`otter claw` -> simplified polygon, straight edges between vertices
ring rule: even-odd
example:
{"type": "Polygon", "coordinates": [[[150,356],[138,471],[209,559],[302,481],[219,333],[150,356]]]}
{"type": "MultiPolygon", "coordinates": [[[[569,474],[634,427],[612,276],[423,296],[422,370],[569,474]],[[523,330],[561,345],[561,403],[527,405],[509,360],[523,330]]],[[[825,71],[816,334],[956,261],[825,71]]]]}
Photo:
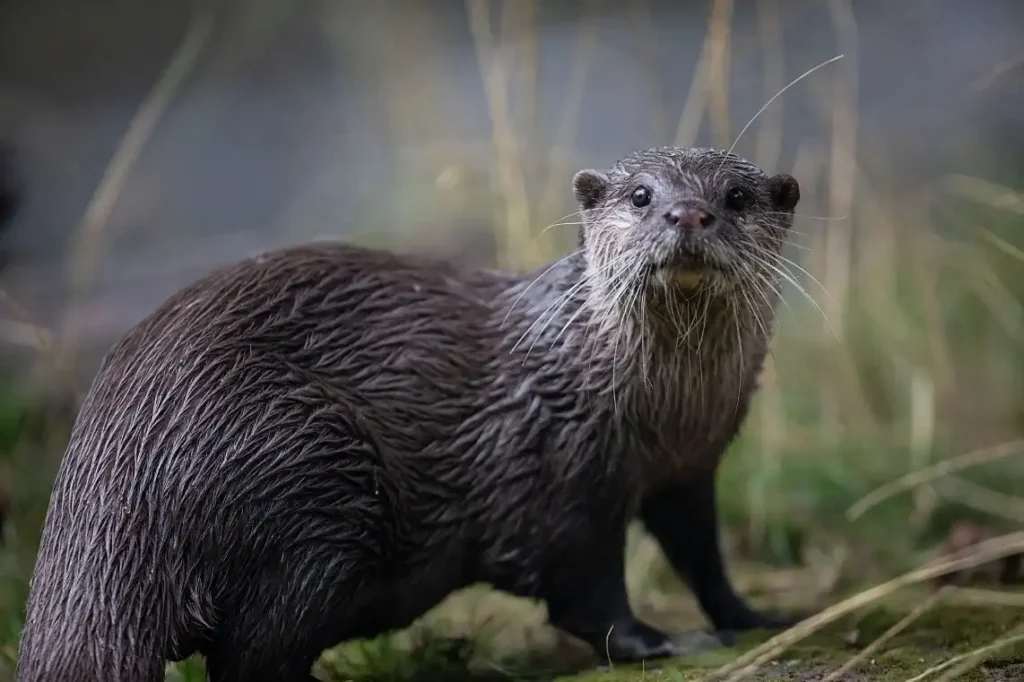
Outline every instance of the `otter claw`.
{"type": "Polygon", "coordinates": [[[701,630],[680,635],[674,638],[672,644],[679,653],[673,654],[677,656],[689,656],[717,649],[732,647],[735,643],[735,636],[730,636],[730,633],[723,633],[711,631],[701,630]]]}
{"type": "MultiPolygon", "coordinates": [[[[707,631],[695,631],[670,638],[666,637],[655,643],[632,638],[622,638],[614,643],[613,662],[628,663],[689,656],[729,646],[718,633],[707,631]]],[[[611,666],[606,662],[598,668],[606,669],[611,666]]]]}

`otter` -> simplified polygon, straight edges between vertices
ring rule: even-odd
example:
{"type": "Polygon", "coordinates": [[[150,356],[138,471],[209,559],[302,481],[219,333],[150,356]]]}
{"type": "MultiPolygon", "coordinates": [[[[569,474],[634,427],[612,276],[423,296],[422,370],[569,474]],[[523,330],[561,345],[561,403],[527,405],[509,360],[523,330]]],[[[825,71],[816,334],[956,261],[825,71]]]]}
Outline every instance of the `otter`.
{"type": "Polygon", "coordinates": [[[81,407],[54,484],[31,584],[18,662],[18,680],[160,681],[165,662],[201,652],[212,681],[311,680],[311,667],[326,647],[405,627],[454,590],[478,583],[547,604],[548,621],[618,663],[686,654],[687,643],[637,619],[626,598],[623,554],[627,526],[638,517],[660,543],[675,571],[689,584],[716,632],[783,627],[793,619],[749,607],[727,579],[719,546],[714,480],[719,462],[745,416],[770,338],[781,254],[799,197],[798,181],[786,174],[770,176],[740,156],[714,149],[656,148],[628,155],[604,170],[579,170],[571,181],[582,218],[580,248],[544,268],[520,275],[330,241],[280,248],[219,269],[172,296],[108,351],[81,407]]]}

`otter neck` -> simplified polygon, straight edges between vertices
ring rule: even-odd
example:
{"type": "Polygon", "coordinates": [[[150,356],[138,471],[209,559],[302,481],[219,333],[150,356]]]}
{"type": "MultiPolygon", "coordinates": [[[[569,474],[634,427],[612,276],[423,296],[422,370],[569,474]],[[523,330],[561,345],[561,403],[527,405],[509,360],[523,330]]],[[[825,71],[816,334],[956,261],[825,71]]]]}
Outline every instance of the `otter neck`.
{"type": "Polygon", "coordinates": [[[589,275],[581,256],[575,256],[527,278],[516,289],[516,295],[528,300],[519,321],[522,339],[512,352],[528,368],[535,359],[558,358],[577,375],[580,392],[588,396],[588,404],[606,412],[607,422],[639,442],[635,450],[646,454],[648,461],[638,463],[638,475],[644,480],[663,479],[669,473],[707,465],[710,454],[720,452],[723,440],[730,439],[741,414],[745,411],[753,383],[767,349],[775,300],[720,291],[662,298],[648,293],[642,303],[634,293],[613,297],[600,289],[603,281],[589,275]],[[521,294],[528,284],[534,293],[521,294]]]}
{"type": "MultiPolygon", "coordinates": [[[[665,367],[686,359],[707,363],[760,355],[770,339],[778,297],[771,286],[768,293],[754,294],[737,290],[707,289],[688,292],[670,290],[655,286],[644,292],[614,290],[607,282],[590,270],[582,253],[578,252],[521,278],[507,292],[510,305],[504,309],[506,328],[520,332],[511,350],[513,354],[544,349],[561,353],[587,353],[590,361],[637,367],[644,361],[665,367]]],[[[650,383],[651,377],[639,376],[641,382],[650,383]]]]}
{"type": "Polygon", "coordinates": [[[590,351],[604,351],[617,366],[634,365],[635,371],[626,373],[649,387],[655,382],[651,372],[672,377],[673,373],[704,370],[742,372],[744,361],[761,355],[769,340],[777,301],[774,295],[753,295],[735,288],[707,287],[691,290],[651,283],[645,291],[624,293],[610,289],[606,280],[587,270],[581,284],[586,294],[580,305],[585,311],[581,315],[595,331],[590,334],[590,351]]]}

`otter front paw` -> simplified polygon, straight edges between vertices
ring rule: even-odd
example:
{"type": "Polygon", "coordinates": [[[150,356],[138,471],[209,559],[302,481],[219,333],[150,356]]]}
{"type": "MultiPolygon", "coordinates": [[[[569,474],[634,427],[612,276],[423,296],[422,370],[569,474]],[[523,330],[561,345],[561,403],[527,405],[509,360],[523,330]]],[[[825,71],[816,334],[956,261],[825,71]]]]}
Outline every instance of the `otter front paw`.
{"type": "Polygon", "coordinates": [[[636,621],[630,625],[611,629],[602,645],[597,647],[599,656],[607,662],[616,663],[631,663],[691,655],[725,646],[721,638],[715,633],[696,631],[672,638],[658,630],[643,623],[636,621]]]}
{"type": "Polygon", "coordinates": [[[757,629],[774,630],[787,629],[802,621],[807,616],[796,614],[784,614],[767,611],[749,611],[736,625],[726,629],[737,630],[746,630],[757,629]]]}
{"type": "Polygon", "coordinates": [[[766,630],[775,631],[789,629],[805,619],[806,615],[790,614],[781,614],[749,610],[745,610],[740,613],[734,614],[739,617],[731,618],[711,631],[726,647],[734,646],[740,633],[752,630],[766,630]]]}

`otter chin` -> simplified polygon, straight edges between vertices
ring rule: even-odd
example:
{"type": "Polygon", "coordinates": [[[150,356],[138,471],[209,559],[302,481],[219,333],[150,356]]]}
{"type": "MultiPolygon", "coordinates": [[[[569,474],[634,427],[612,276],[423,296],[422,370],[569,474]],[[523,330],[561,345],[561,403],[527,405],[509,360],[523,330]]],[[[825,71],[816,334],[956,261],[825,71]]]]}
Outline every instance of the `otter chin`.
{"type": "Polygon", "coordinates": [[[728,638],[671,634],[640,620],[629,607],[623,551],[630,523],[639,519],[692,590],[716,633],[789,626],[796,618],[754,610],[731,586],[720,550],[715,478],[720,462],[744,421],[769,344],[778,290],[781,253],[800,193],[795,178],[768,174],[740,156],[713,149],[659,148],[633,153],[605,168],[579,170],[571,184],[581,214],[580,249],[530,273],[502,272],[341,243],[320,242],[278,249],[218,269],[171,296],[109,350],[81,406],[53,487],[29,592],[18,660],[18,682],[160,682],[166,661],[203,654],[210,682],[311,681],[310,668],[325,648],[406,627],[454,591],[478,583],[545,603],[550,624],[590,645],[598,658],[624,662],[684,655],[728,638]]]}
{"type": "Polygon", "coordinates": [[[705,272],[699,269],[689,269],[667,266],[662,266],[655,269],[655,279],[659,285],[665,288],[679,288],[688,291],[696,290],[704,282],[708,279],[705,272]]]}

